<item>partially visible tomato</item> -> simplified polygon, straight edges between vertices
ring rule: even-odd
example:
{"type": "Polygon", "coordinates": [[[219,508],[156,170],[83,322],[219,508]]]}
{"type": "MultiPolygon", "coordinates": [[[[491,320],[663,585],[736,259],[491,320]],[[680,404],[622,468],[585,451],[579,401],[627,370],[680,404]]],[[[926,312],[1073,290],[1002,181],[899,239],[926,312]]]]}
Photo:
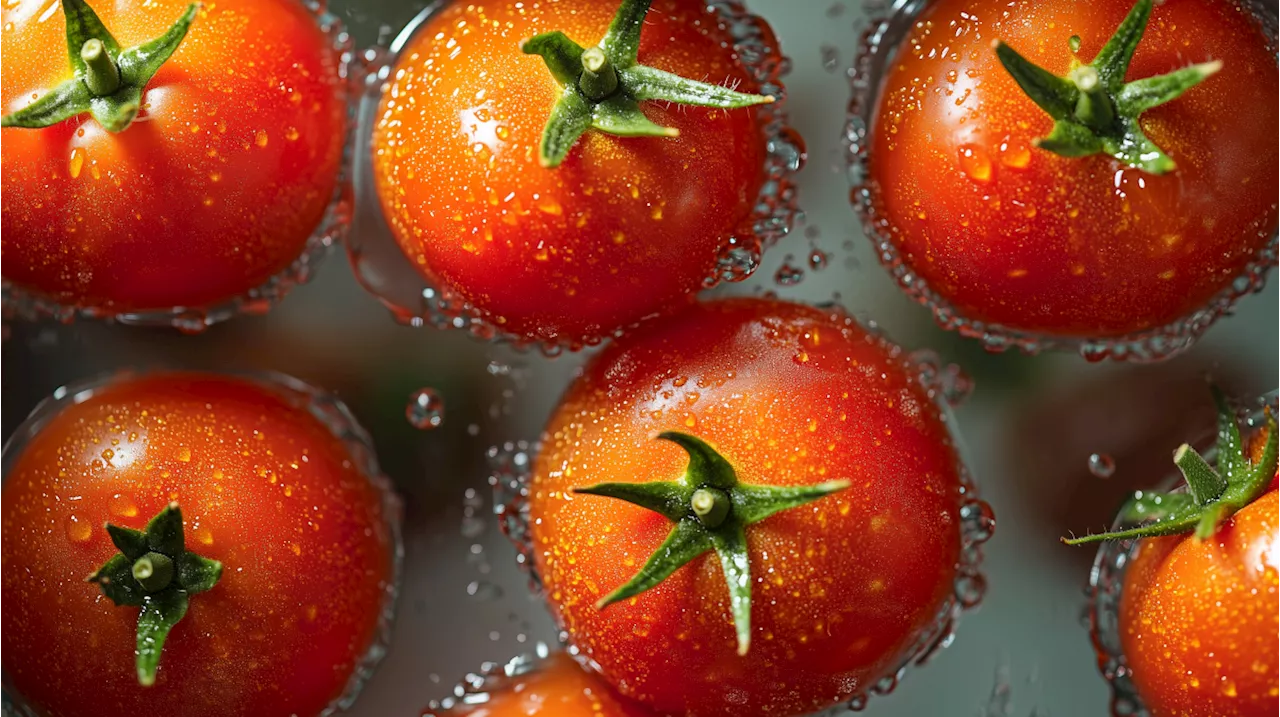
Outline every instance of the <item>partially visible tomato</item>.
{"type": "Polygon", "coordinates": [[[539,663],[532,671],[514,678],[509,682],[487,693],[488,699],[479,705],[462,702],[450,709],[441,711],[426,710],[422,717],[652,717],[653,713],[642,707],[613,693],[599,678],[586,671],[564,652],[557,652],[539,663]]]}
{"type": "MultiPolygon", "coordinates": [[[[735,236],[741,245],[754,235],[749,222],[764,182],[765,139],[763,123],[755,110],[677,106],[667,102],[642,102],[643,119],[680,132],[678,136],[617,136],[589,128],[555,169],[541,165],[539,148],[546,124],[567,91],[538,56],[522,53],[521,42],[557,30],[586,49],[606,34],[618,3],[578,0],[533,3],[505,0],[489,3],[450,3],[432,15],[400,53],[381,100],[372,142],[374,175],[382,208],[399,245],[417,270],[459,305],[465,302],[496,329],[531,340],[573,345],[605,337],[639,320],[684,302],[716,276],[717,259],[735,236]]],[[[638,62],[675,74],[755,93],[759,89],[722,18],[702,0],[657,0],[644,19],[638,47],[638,62]]],[[[762,26],[764,45],[778,58],[777,40],[762,26]]],[[[625,90],[610,99],[631,102],[625,90]]],[[[628,0],[623,6],[648,5],[628,0]]]]}
{"type": "Polygon", "coordinates": [[[1199,63],[1222,61],[1221,70],[1176,98],[1137,115],[1141,131],[1177,165],[1162,175],[1140,170],[1103,153],[1082,157],[1064,157],[1035,145],[1054,128],[1054,119],[1033,102],[1004,67],[991,46],[997,39],[1056,76],[1068,76],[1074,63],[1070,37],[1079,36],[1079,60],[1091,62],[1134,5],[1133,0],[934,0],[925,9],[887,67],[871,131],[869,183],[884,237],[891,241],[907,268],[965,319],[999,325],[1039,337],[1102,338],[1153,330],[1188,316],[1240,277],[1277,230],[1278,79],[1275,50],[1240,3],[1229,0],[1169,0],[1157,3],[1123,80],[1141,80],[1199,63]]]}
{"type": "Polygon", "coordinates": [[[1262,717],[1276,714],[1280,704],[1280,495],[1277,491],[1277,440],[1274,420],[1253,435],[1243,451],[1233,413],[1220,401],[1218,467],[1212,469],[1187,445],[1175,452],[1175,460],[1189,481],[1187,493],[1139,493],[1126,511],[1131,518],[1154,517],[1154,522],[1122,532],[1087,537],[1081,540],[1128,537],[1142,537],[1124,573],[1119,606],[1119,638],[1130,677],[1151,717],[1262,717]],[[1215,484],[1222,489],[1218,496],[1203,488],[1215,484]]]}
{"type": "Polygon", "coordinates": [[[752,298],[710,302],[626,335],[600,353],[567,392],[546,427],[529,486],[530,545],[547,600],[569,638],[617,690],[668,715],[797,715],[816,711],[868,690],[875,681],[897,669],[951,598],[960,557],[962,484],[951,436],[916,367],[900,349],[864,330],[843,314],[775,300],[752,298]],[[640,491],[665,483],[674,495],[708,472],[735,475],[739,486],[724,489],[734,501],[716,523],[707,522],[694,492],[690,503],[655,501],[647,508],[606,496],[601,481],[640,491]],[[658,550],[678,530],[697,536],[700,522],[717,539],[735,539],[717,531],[734,521],[745,523],[745,552],[658,550]],[[601,609],[598,603],[639,574],[654,554],[697,555],[646,591],[631,594],[601,609]],[[783,510],[760,519],[761,499],[810,486],[810,498],[782,505],[783,510]],[[737,618],[743,590],[749,595],[748,624],[737,618]],[[765,497],[753,501],[737,491],[749,488],[765,497]],[[675,524],[656,509],[683,514],[675,524]],[[725,582],[731,567],[734,601],[725,582]]]}
{"type": "Polygon", "coordinates": [[[61,409],[20,451],[3,485],[3,664],[7,686],[50,715],[103,717],[255,715],[277,717],[316,715],[341,695],[375,641],[393,577],[393,536],[381,493],[345,444],[295,396],[256,382],[223,376],[178,373],[150,375],[111,383],[82,402],[61,409]],[[119,551],[103,528],[105,522],[138,530],[173,501],[181,508],[187,550],[222,563],[221,577],[211,589],[189,596],[189,610],[164,641],[154,686],[140,686],[134,660],[139,608],[118,606],[86,579],[119,551]]]}
{"type": "MultiPolygon", "coordinates": [[[[65,305],[116,313],[203,306],[240,296],[284,270],[300,254],[333,197],[342,161],[347,113],[347,92],[332,39],[321,30],[316,15],[298,0],[220,0],[200,8],[184,40],[145,86],[137,118],[120,132],[110,132],[86,113],[40,129],[5,126],[0,154],[3,228],[3,275],[7,282],[65,305]]],[[[3,5],[5,56],[0,94],[6,114],[14,113],[72,78],[62,12],[47,17],[48,2],[20,0],[3,5]]],[[[186,0],[124,0],[97,3],[98,16],[124,49],[161,36],[188,8],[186,0]]]]}

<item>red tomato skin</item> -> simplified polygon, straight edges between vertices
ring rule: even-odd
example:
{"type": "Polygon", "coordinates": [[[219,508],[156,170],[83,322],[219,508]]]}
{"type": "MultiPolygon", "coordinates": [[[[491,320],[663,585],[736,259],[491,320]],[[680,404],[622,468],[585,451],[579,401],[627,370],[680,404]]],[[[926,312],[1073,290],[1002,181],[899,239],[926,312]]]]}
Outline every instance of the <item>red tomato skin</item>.
{"type": "MultiPolygon", "coordinates": [[[[111,135],[87,114],[44,129],[3,128],[2,173],[4,279],[66,305],[122,312],[205,306],[241,295],[286,269],[301,252],[332,198],[341,166],[347,115],[347,97],[332,40],[321,31],[315,15],[295,0],[219,0],[202,8],[184,41],[146,87],[141,116],[122,133],[111,135]]],[[[5,59],[0,97],[7,113],[70,77],[62,13],[38,21],[47,3],[25,0],[0,9],[5,31],[5,59]]],[[[124,47],[139,43],[163,33],[185,11],[187,0],[94,2],[96,12],[124,47]]]]}
{"type": "Polygon", "coordinates": [[[1126,573],[1120,608],[1121,641],[1135,686],[1153,717],[1271,717],[1280,709],[1280,658],[1276,647],[1280,632],[1280,494],[1273,489],[1225,523],[1213,538],[1200,542],[1186,536],[1170,536],[1144,540],[1126,573]]]}
{"type": "Polygon", "coordinates": [[[1125,167],[1110,157],[1065,158],[1033,147],[1032,141],[1049,133],[1053,120],[1026,97],[1000,64],[989,45],[998,38],[1054,74],[1068,72],[1070,35],[1083,38],[1078,57],[1091,60],[1134,4],[1129,0],[1078,2],[1071,0],[936,0],[925,10],[890,66],[880,95],[869,158],[876,213],[888,222],[887,235],[908,267],[963,317],[1049,337],[1115,337],[1160,328],[1190,315],[1243,274],[1277,230],[1277,80],[1275,56],[1247,13],[1226,0],[1170,0],[1157,4],[1126,77],[1132,80],[1161,74],[1194,62],[1222,59],[1224,70],[1174,100],[1141,115],[1144,131],[1177,162],[1177,170],[1161,177],[1125,167]]]}
{"type": "Polygon", "coordinates": [[[607,685],[597,677],[586,671],[564,652],[557,652],[540,663],[532,672],[516,678],[509,684],[489,692],[489,698],[484,704],[463,706],[444,712],[427,712],[426,717],[437,714],[441,717],[655,717],[652,712],[613,693],[607,685]]]}
{"type": "Polygon", "coordinates": [[[554,614],[576,644],[615,688],[663,713],[703,716],[744,714],[789,715],[810,713],[848,698],[897,666],[951,595],[960,543],[958,466],[948,430],[903,353],[841,315],[770,299],[734,299],[702,304],[659,324],[642,328],[607,347],[572,385],[547,426],[530,485],[530,517],[535,564],[554,614]],[[712,553],[694,560],[652,590],[601,611],[594,603],[633,576],[672,529],[664,517],[621,501],[569,493],[570,489],[605,481],[675,480],[684,472],[688,458],[678,447],[652,438],[659,430],[682,430],[707,440],[729,460],[744,483],[796,485],[848,478],[853,487],[802,507],[779,513],[747,529],[753,585],[752,640],[747,656],[738,657],[722,569],[712,553]]]}
{"type": "Polygon", "coordinates": [[[351,460],[345,446],[296,401],[243,379],[197,374],[156,374],[114,384],[83,403],[63,409],[23,450],[3,489],[3,661],[8,684],[47,713],[63,717],[92,716],[180,715],[184,717],[316,715],[342,693],[353,670],[373,642],[392,570],[392,543],[378,490],[351,460]],[[116,606],[85,578],[116,552],[102,526],[106,521],[139,529],[172,499],[182,507],[188,548],[225,564],[221,581],[208,592],[192,596],[188,613],[172,630],[164,646],[155,686],[139,687],[133,665],[138,608],[116,606]]]}
{"type": "MultiPolygon", "coordinates": [[[[500,330],[539,341],[569,343],[598,339],[650,315],[687,302],[715,272],[717,257],[731,236],[746,236],[763,179],[764,132],[755,109],[719,110],[645,102],[644,111],[653,122],[680,130],[678,138],[620,138],[589,130],[558,169],[541,168],[536,150],[549,112],[562,90],[538,57],[521,54],[518,42],[543,32],[559,30],[586,47],[599,42],[618,4],[572,0],[533,4],[505,0],[482,4],[454,3],[443,9],[422,27],[400,54],[382,99],[373,135],[374,173],[382,208],[402,251],[427,280],[461,298],[500,330]]],[[[657,0],[649,12],[641,38],[639,62],[686,76],[756,92],[758,86],[733,49],[733,38],[701,0],[657,0]]],[[[766,31],[765,43],[777,53],[777,41],[766,31]]]]}

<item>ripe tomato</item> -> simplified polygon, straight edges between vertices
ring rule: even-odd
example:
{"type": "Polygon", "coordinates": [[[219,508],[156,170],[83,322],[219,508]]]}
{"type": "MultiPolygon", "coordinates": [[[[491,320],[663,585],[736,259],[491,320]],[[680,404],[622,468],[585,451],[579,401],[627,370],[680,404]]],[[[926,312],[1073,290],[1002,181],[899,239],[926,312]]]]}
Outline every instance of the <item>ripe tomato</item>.
{"type": "MultiPolygon", "coordinates": [[[[178,48],[146,85],[137,119],[115,134],[85,113],[41,129],[4,127],[2,161],[4,279],[66,305],[112,313],[204,306],[242,295],[285,269],[299,255],[333,197],[342,159],[347,111],[345,82],[339,75],[339,56],[312,12],[295,0],[219,0],[200,9],[178,48]]],[[[62,13],[45,18],[46,2],[19,0],[0,8],[6,50],[1,95],[6,113],[14,113],[70,78],[62,13]]],[[[188,6],[186,0],[97,2],[100,19],[124,48],[161,36],[188,6]]]]}
{"type": "Polygon", "coordinates": [[[568,391],[546,428],[529,484],[529,516],[534,561],[553,612],[571,640],[619,691],[664,713],[688,715],[801,714],[819,710],[861,691],[899,666],[951,597],[961,545],[961,483],[955,451],[944,421],[903,352],[841,314],[769,299],[732,299],[699,305],[662,323],[644,327],[604,349],[568,391]],[[600,610],[596,604],[634,575],[693,515],[676,523],[646,508],[606,497],[602,480],[633,488],[661,481],[691,482],[699,468],[722,460],[717,470],[735,473],[742,486],[765,493],[818,483],[824,497],[756,521],[747,518],[737,493],[724,521],[756,522],[745,527],[745,551],[737,553],[732,606],[721,561],[703,553],[652,587],[600,610]],[[694,462],[679,447],[652,438],[659,432],[681,431],[680,445],[710,444],[694,462]],[[743,591],[750,591],[749,630],[734,643],[743,591]]]}
{"type": "Polygon", "coordinates": [[[1041,337],[1114,337],[1156,329],[1190,315],[1240,276],[1276,232],[1277,84],[1276,55],[1243,8],[1226,0],[1168,0],[1157,5],[1124,78],[1138,81],[1195,63],[1222,60],[1222,70],[1173,100],[1140,114],[1137,126],[1177,164],[1164,175],[1142,171],[1103,154],[1068,158],[1034,146],[1054,128],[1054,120],[1024,93],[991,48],[997,39],[1057,76],[1067,75],[1072,61],[1070,38],[1078,35],[1080,60],[1094,58],[1133,6],[1133,0],[1015,0],[935,0],[922,13],[887,71],[873,124],[869,163],[874,210],[907,267],[962,316],[1041,337]]]}
{"type": "Polygon", "coordinates": [[[451,709],[443,711],[426,711],[422,717],[567,717],[647,717],[653,714],[640,706],[616,695],[597,677],[587,672],[564,652],[557,652],[541,662],[530,672],[514,678],[507,684],[488,693],[488,700],[479,705],[462,703],[451,709]]]}
{"type": "MultiPolygon", "coordinates": [[[[1235,514],[1211,538],[1201,541],[1178,535],[1143,540],[1135,558],[1126,571],[1120,607],[1120,638],[1134,683],[1153,717],[1201,715],[1216,717],[1259,717],[1275,714],[1280,706],[1280,551],[1280,496],[1273,481],[1265,494],[1235,514]]],[[[1253,440],[1253,462],[1259,463],[1264,441],[1253,440]]]]}
{"type": "Polygon", "coordinates": [[[116,382],[58,413],[24,446],[5,477],[3,492],[3,664],[7,685],[51,715],[108,717],[145,714],[301,716],[317,714],[342,693],[375,640],[393,578],[394,533],[380,491],[346,447],[298,398],[249,380],[200,374],[157,374],[116,382]],[[117,606],[85,578],[119,552],[103,528],[104,522],[137,529],[174,501],[184,515],[186,549],[223,564],[221,578],[209,591],[190,595],[190,609],[164,641],[155,685],[141,688],[134,668],[138,609],[117,606]]]}
{"type": "MultiPolygon", "coordinates": [[[[646,102],[639,120],[678,130],[679,136],[614,136],[594,129],[586,131],[556,169],[540,166],[540,142],[550,113],[567,91],[540,58],[522,54],[521,41],[557,30],[585,46],[605,35],[617,4],[587,0],[530,3],[504,0],[491,3],[451,3],[432,16],[401,51],[382,98],[372,140],[375,183],[387,220],[403,252],[427,280],[504,332],[537,341],[574,345],[598,339],[691,297],[716,274],[717,259],[732,237],[746,238],[764,177],[765,137],[761,119],[753,109],[726,110],[646,102]]],[[[754,93],[758,85],[737,53],[730,30],[699,0],[658,0],[644,21],[637,57],[642,64],[754,93]]],[[[777,58],[777,42],[765,27],[763,40],[777,58]]]]}

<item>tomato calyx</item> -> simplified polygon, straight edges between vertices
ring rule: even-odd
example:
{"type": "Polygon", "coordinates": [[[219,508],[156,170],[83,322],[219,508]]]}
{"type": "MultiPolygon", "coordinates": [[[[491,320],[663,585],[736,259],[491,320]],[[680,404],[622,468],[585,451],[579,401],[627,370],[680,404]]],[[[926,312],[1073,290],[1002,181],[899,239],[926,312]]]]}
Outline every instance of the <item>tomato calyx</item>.
{"type": "Polygon", "coordinates": [[[147,84],[183,41],[200,7],[199,3],[192,4],[165,33],[154,39],[135,46],[123,49],[85,0],[62,0],[61,4],[65,15],[68,55],[74,76],[50,90],[27,106],[0,118],[0,127],[39,128],[48,127],[88,111],[108,132],[120,133],[131,124],[140,110],[142,93],[147,84]]]}
{"type": "Polygon", "coordinates": [[[696,81],[637,63],[640,35],[651,0],[623,0],[605,35],[598,45],[585,49],[560,31],[539,34],[522,42],[519,47],[523,53],[541,56],[549,71],[565,90],[552,109],[540,140],[539,161],[543,167],[558,167],[583,133],[590,129],[622,137],[654,136],[675,137],[679,130],[658,125],[647,118],[640,109],[639,102],[655,99],[680,104],[729,109],[774,102],[775,97],[742,93],[721,86],[696,81]]]}
{"type": "Polygon", "coordinates": [[[1187,492],[1167,493],[1138,490],[1122,510],[1121,517],[1126,522],[1151,521],[1132,529],[1062,539],[1065,544],[1073,545],[1108,540],[1162,536],[1185,533],[1194,530],[1194,538],[1199,541],[1211,537],[1222,523],[1269,490],[1277,469],[1277,428],[1275,419],[1269,413],[1262,429],[1265,442],[1255,463],[1247,456],[1235,416],[1219,388],[1211,387],[1218,412],[1217,445],[1217,468],[1212,467],[1191,445],[1183,444],[1174,452],[1174,461],[1187,481],[1187,492]]]}
{"type": "Polygon", "coordinates": [[[689,463],[684,475],[674,482],[606,483],[574,489],[575,493],[601,496],[623,500],[663,515],[675,524],[665,541],[632,579],[599,601],[597,607],[601,609],[649,590],[694,559],[711,550],[717,553],[728,587],[739,655],[746,655],[750,644],[751,579],[745,528],[776,513],[803,505],[849,487],[848,480],[829,481],[809,486],[783,486],[751,485],[740,483],[731,464],[707,443],[696,437],[678,432],[663,432],[656,437],[678,444],[688,453],[689,463]]]}
{"type": "Polygon", "coordinates": [[[178,503],[172,502],[153,517],[143,531],[107,524],[106,531],[119,551],[86,580],[98,585],[103,594],[119,606],[141,606],[137,624],[136,669],[139,683],[143,686],[153,686],[163,645],[170,630],[187,612],[190,595],[211,590],[220,579],[223,569],[222,562],[205,558],[186,550],[182,516],[178,503]]]}
{"type": "Polygon", "coordinates": [[[1050,134],[1035,141],[1036,146],[1066,157],[1080,157],[1104,153],[1135,168],[1154,174],[1163,174],[1176,168],[1175,162],[1145,135],[1137,118],[1142,112],[1175,99],[1184,92],[1220,70],[1223,62],[1215,61],[1187,66],[1165,74],[1125,83],[1124,79],[1134,53],[1145,31],[1152,9],[1152,0],[1139,0],[1091,63],[1083,64],[1073,56],[1080,43],[1078,35],[1070,38],[1071,68],[1066,77],[1057,76],[1029,61],[1009,46],[997,40],[993,46],[999,60],[1028,97],[1056,121],[1050,134]]]}

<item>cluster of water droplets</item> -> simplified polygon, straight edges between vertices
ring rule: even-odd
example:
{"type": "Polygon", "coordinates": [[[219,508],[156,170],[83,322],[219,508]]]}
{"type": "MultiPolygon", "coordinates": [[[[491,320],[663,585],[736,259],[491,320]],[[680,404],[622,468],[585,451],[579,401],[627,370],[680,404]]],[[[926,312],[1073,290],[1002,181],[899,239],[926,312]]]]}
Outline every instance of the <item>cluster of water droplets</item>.
{"type": "MultiPolygon", "coordinates": [[[[929,308],[940,326],[981,342],[987,351],[1000,352],[1015,348],[1032,355],[1045,350],[1074,350],[1091,363],[1106,360],[1146,363],[1163,360],[1187,350],[1218,319],[1229,314],[1240,297],[1263,290],[1267,274],[1280,258],[1280,233],[1273,229],[1261,231],[1265,241],[1243,273],[1202,307],[1167,325],[1118,337],[1090,338],[1052,337],[971,319],[956,311],[908,266],[891,238],[889,221],[877,211],[877,187],[869,178],[870,129],[877,109],[880,81],[888,71],[894,53],[913,27],[917,15],[927,6],[927,0],[904,0],[889,7],[881,0],[868,0],[863,7],[869,20],[848,75],[851,89],[844,132],[845,166],[851,188],[850,199],[861,218],[866,235],[872,240],[879,260],[909,297],[929,308]]],[[[988,179],[992,166],[988,156],[972,152],[957,159],[975,181],[988,179]]],[[[1276,15],[1256,0],[1247,3],[1273,48],[1276,42],[1276,15]]]]}
{"type": "MultiPolygon", "coordinates": [[[[750,216],[723,242],[713,272],[702,281],[705,288],[746,279],[759,268],[763,252],[789,233],[798,212],[794,177],[806,160],[806,148],[799,134],[789,126],[785,108],[785,89],[781,81],[790,68],[789,61],[769,45],[772,33],[763,19],[751,14],[737,1],[713,0],[707,4],[725,22],[742,64],[758,83],[760,93],[777,97],[777,102],[755,108],[766,140],[763,182],[750,216]]],[[[466,300],[445,286],[431,285],[408,263],[383,219],[373,180],[368,131],[357,136],[356,150],[359,160],[355,165],[356,225],[346,245],[359,282],[388,308],[396,320],[407,325],[464,330],[481,339],[523,345],[528,339],[503,331],[466,300]]],[[[398,53],[438,6],[434,5],[422,11],[386,49],[374,47],[361,53],[359,75],[363,85],[359,113],[360,127],[372,127],[381,93],[398,53]]],[[[539,346],[548,356],[596,345],[612,336],[569,337],[539,346]]],[[[613,337],[632,328],[628,326],[615,331],[613,337]]]]}
{"type": "MultiPolygon", "coordinates": [[[[310,281],[332,247],[346,238],[352,224],[353,208],[353,139],[356,131],[355,99],[364,83],[356,57],[354,41],[340,20],[326,9],[323,3],[309,1],[304,3],[315,16],[318,26],[330,41],[338,59],[337,73],[343,81],[348,108],[347,135],[332,198],[319,224],[313,231],[300,253],[289,266],[262,284],[240,295],[199,307],[180,307],[133,312],[116,312],[106,308],[65,305],[17,286],[6,280],[0,281],[0,314],[5,322],[16,320],[33,321],[49,318],[66,324],[78,318],[112,321],[127,325],[171,327],[188,334],[201,333],[211,325],[237,316],[265,314],[295,288],[310,281]]],[[[74,178],[82,170],[86,156],[81,149],[69,159],[69,171],[74,178]]],[[[269,139],[265,131],[259,131],[256,142],[262,147],[269,139]]],[[[298,130],[291,128],[294,140],[298,130]]],[[[91,171],[96,172],[96,165],[90,165],[91,171]]]]}
{"type": "Polygon", "coordinates": [[[453,714],[467,714],[477,706],[487,703],[493,693],[502,691],[517,678],[531,673],[540,668],[556,649],[539,641],[533,647],[532,652],[515,657],[505,663],[489,662],[482,664],[479,671],[465,675],[461,683],[455,686],[451,695],[441,700],[429,703],[422,717],[447,717],[453,714]]]}

